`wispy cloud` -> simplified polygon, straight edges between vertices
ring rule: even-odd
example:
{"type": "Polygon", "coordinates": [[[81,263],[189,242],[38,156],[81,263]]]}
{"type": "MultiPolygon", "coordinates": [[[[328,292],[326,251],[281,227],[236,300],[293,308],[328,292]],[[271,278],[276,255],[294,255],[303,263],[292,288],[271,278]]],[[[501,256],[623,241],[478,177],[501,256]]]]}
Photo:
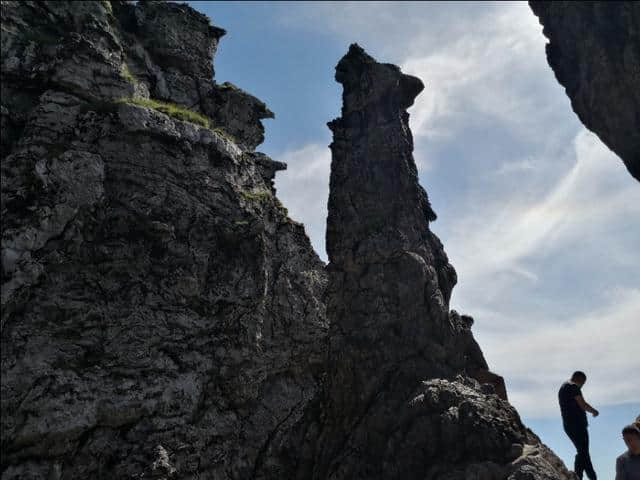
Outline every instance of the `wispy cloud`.
{"type": "MultiPolygon", "coordinates": [[[[583,130],[574,138],[573,152],[569,152],[574,164],[568,173],[550,185],[547,191],[540,189],[538,202],[528,203],[529,195],[521,197],[516,189],[507,196],[491,203],[489,209],[483,201],[483,217],[470,216],[449,220],[451,231],[447,247],[469,281],[476,281],[478,276],[486,277],[502,269],[522,269],[519,261],[537,253],[543,242],[546,249],[565,247],[588,232],[604,235],[609,225],[619,219],[639,218],[640,212],[640,191],[633,181],[628,180],[619,160],[590,132],[583,130]]],[[[502,167],[502,171],[512,165],[519,169],[523,165],[519,162],[502,167]]],[[[526,169],[530,169],[531,164],[527,160],[526,169]]],[[[478,201],[483,199],[480,191],[478,201]]]]}
{"type": "Polygon", "coordinates": [[[511,402],[523,413],[531,417],[557,414],[557,388],[574,370],[585,370],[588,374],[588,382],[584,389],[585,396],[594,405],[608,405],[637,402],[640,397],[640,389],[635,379],[640,368],[640,357],[632,352],[638,352],[640,337],[640,289],[613,289],[607,292],[610,299],[610,303],[584,314],[565,318],[559,313],[523,332],[495,332],[483,336],[483,345],[492,352],[493,363],[500,366],[500,372],[506,376],[511,396],[511,402]]]}
{"type": "Polygon", "coordinates": [[[595,400],[603,404],[636,401],[640,396],[640,385],[630,380],[640,368],[640,357],[636,354],[640,338],[640,292],[635,286],[640,285],[639,261],[637,251],[638,228],[633,220],[640,217],[640,191],[617,158],[592,134],[583,129],[574,139],[573,150],[574,166],[543,195],[537,203],[522,205],[516,191],[510,196],[518,206],[487,209],[482,223],[472,217],[455,219],[447,244],[449,254],[457,268],[461,281],[454,293],[453,304],[476,317],[476,333],[493,369],[506,376],[513,402],[524,415],[536,416],[556,413],[555,389],[558,382],[575,369],[587,370],[593,379],[589,390],[595,400]]]}
{"type": "Polygon", "coordinates": [[[503,175],[516,173],[520,173],[528,171],[532,171],[536,169],[535,165],[531,159],[528,158],[520,161],[506,162],[499,167],[494,173],[496,175],[503,175]]]}

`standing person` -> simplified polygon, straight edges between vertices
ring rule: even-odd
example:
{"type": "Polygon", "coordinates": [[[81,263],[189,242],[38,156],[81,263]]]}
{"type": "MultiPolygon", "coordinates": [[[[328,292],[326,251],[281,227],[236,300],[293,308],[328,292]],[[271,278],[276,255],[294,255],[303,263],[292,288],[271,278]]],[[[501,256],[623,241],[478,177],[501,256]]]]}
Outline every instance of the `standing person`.
{"type": "Polygon", "coordinates": [[[580,371],[575,371],[570,380],[564,383],[559,390],[558,395],[562,417],[564,430],[574,445],[577,451],[575,458],[574,471],[577,475],[579,479],[583,479],[583,471],[590,480],[598,480],[592,465],[589,452],[589,439],[587,427],[588,427],[586,412],[591,413],[595,418],[600,413],[584,400],[581,390],[586,381],[586,375],[580,371]]]}
{"type": "Polygon", "coordinates": [[[615,480],[640,480],[640,426],[640,416],[636,422],[623,428],[622,432],[623,438],[628,450],[617,458],[616,465],[616,475],[615,480]]]}

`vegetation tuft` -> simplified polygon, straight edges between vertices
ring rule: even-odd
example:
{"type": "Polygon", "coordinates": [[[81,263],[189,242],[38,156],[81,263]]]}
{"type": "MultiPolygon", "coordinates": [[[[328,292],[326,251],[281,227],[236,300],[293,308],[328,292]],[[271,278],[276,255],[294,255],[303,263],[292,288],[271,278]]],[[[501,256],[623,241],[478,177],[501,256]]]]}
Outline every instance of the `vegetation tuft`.
{"type": "Polygon", "coordinates": [[[229,82],[225,82],[221,84],[218,84],[217,86],[219,90],[222,90],[239,91],[240,89],[233,84],[229,82]]]}
{"type": "Polygon", "coordinates": [[[130,83],[136,86],[139,82],[137,78],[133,75],[128,66],[126,62],[122,65],[121,69],[121,73],[124,78],[130,83]]]}
{"type": "Polygon", "coordinates": [[[243,198],[247,201],[259,203],[264,205],[268,205],[270,204],[274,206],[286,217],[288,217],[288,209],[284,207],[278,198],[271,193],[273,192],[266,190],[259,190],[255,191],[241,191],[240,193],[243,198]]]}
{"type": "Polygon", "coordinates": [[[253,201],[257,202],[264,203],[268,202],[273,197],[270,191],[263,190],[257,191],[241,191],[240,193],[245,200],[249,201],[253,201]]]}
{"type": "Polygon", "coordinates": [[[100,2],[105,9],[106,11],[109,15],[113,15],[113,8],[110,0],[101,0],[100,2]]]}
{"type": "MultiPolygon", "coordinates": [[[[91,110],[103,113],[112,113],[116,111],[119,104],[131,104],[153,109],[161,112],[171,117],[179,120],[193,123],[209,129],[226,138],[234,143],[238,143],[236,139],[227,132],[220,128],[211,126],[211,121],[208,117],[179,105],[146,98],[125,97],[112,101],[90,101],[85,104],[81,110],[84,112],[91,110]]],[[[270,195],[267,191],[266,195],[270,195]]]]}
{"type": "Polygon", "coordinates": [[[203,115],[188,109],[182,106],[165,102],[158,101],[153,99],[137,98],[123,98],[116,100],[116,103],[125,103],[132,104],[154,109],[176,119],[193,123],[208,128],[210,127],[210,120],[203,115]]]}

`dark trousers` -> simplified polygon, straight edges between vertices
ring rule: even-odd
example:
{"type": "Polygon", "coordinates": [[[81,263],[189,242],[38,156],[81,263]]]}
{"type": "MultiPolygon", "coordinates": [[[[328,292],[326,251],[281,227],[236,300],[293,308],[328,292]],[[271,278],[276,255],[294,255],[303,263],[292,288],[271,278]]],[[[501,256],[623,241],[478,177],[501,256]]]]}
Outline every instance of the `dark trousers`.
{"type": "Polygon", "coordinates": [[[582,426],[570,425],[565,424],[564,429],[576,448],[577,452],[575,458],[574,471],[581,480],[583,477],[583,471],[590,480],[596,480],[596,474],[594,471],[590,457],[589,450],[589,440],[587,427],[586,425],[582,426]]]}

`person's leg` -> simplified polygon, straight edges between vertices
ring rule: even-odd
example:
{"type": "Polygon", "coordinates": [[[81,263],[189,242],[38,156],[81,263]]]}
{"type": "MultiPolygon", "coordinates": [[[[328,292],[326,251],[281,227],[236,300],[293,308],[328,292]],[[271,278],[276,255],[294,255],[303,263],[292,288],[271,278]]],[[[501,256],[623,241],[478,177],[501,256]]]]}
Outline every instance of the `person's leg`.
{"type": "Polygon", "coordinates": [[[578,453],[576,463],[576,473],[578,473],[581,479],[582,472],[585,472],[590,480],[597,480],[597,478],[591,462],[589,451],[589,443],[587,426],[575,430],[574,435],[574,442],[578,453]]]}
{"type": "Polygon", "coordinates": [[[589,451],[589,440],[588,431],[585,427],[584,434],[584,452],[583,456],[584,460],[584,466],[585,472],[587,476],[590,480],[598,480],[592,464],[589,451]]]}
{"type": "Polygon", "coordinates": [[[575,446],[577,452],[575,457],[574,464],[574,471],[580,480],[582,480],[583,476],[584,468],[584,463],[583,463],[580,445],[581,445],[579,433],[575,427],[564,425],[565,432],[575,446]]]}

